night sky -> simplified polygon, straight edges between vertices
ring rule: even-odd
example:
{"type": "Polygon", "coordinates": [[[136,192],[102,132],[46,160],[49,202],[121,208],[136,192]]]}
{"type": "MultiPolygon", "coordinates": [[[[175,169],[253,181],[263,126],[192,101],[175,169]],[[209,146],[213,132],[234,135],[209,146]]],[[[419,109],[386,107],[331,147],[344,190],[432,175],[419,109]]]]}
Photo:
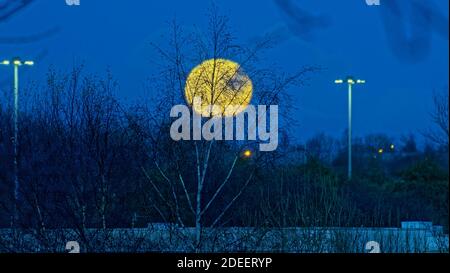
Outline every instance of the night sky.
{"type": "MultiPolygon", "coordinates": [[[[364,0],[333,1],[329,0],[260,0],[256,1],[230,0],[215,1],[220,10],[230,18],[231,27],[240,43],[251,43],[266,33],[275,34],[279,37],[279,45],[267,54],[267,64],[274,63],[285,72],[294,72],[303,66],[310,65],[325,67],[323,71],[314,75],[306,87],[289,89],[298,108],[291,113],[300,125],[293,131],[299,141],[319,132],[340,136],[347,126],[347,95],[345,87],[335,85],[334,80],[350,74],[366,80],[368,84],[354,88],[354,134],[360,136],[371,133],[385,133],[397,137],[403,134],[416,133],[429,127],[433,90],[441,90],[448,87],[448,1],[381,0],[381,6],[367,6],[364,0]],[[413,9],[411,3],[420,2],[420,8],[413,9]]],[[[161,35],[168,31],[168,21],[176,17],[179,22],[189,29],[195,25],[201,28],[206,25],[210,1],[158,1],[138,0],[120,1],[98,0],[81,0],[81,7],[68,7],[63,0],[39,0],[10,20],[0,23],[0,37],[12,37],[34,34],[58,28],[58,33],[38,42],[17,45],[0,43],[0,59],[16,56],[34,59],[37,65],[30,69],[23,69],[22,82],[36,81],[43,84],[49,65],[67,71],[75,64],[84,63],[88,70],[102,75],[108,67],[120,83],[119,95],[121,99],[132,101],[145,95],[143,88],[146,78],[157,72],[152,60],[156,55],[149,42],[163,43],[161,35]]],[[[0,82],[7,80],[8,68],[0,68],[0,82]]],[[[2,84],[2,94],[9,86],[2,84]]]]}

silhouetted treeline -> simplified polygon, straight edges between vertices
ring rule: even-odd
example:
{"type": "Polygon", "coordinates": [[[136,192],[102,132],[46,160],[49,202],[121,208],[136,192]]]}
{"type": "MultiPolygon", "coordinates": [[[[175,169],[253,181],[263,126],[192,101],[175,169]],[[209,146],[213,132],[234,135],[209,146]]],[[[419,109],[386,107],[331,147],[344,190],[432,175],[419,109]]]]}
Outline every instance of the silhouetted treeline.
{"type": "MultiPolygon", "coordinates": [[[[196,226],[194,202],[198,167],[195,161],[194,141],[174,142],[169,137],[170,118],[166,106],[157,103],[126,105],[114,98],[117,85],[111,76],[101,77],[86,75],[78,68],[67,74],[49,71],[45,86],[30,85],[22,96],[20,116],[19,159],[20,198],[17,203],[18,217],[14,219],[12,124],[12,110],[5,98],[1,99],[0,112],[0,227],[16,226],[26,228],[48,229],[57,227],[84,228],[142,227],[151,222],[164,222],[196,226]]],[[[255,153],[251,158],[235,157],[241,149],[232,143],[217,141],[208,154],[211,164],[205,169],[204,184],[202,221],[204,226],[258,226],[275,227],[298,226],[398,226],[403,220],[428,220],[448,227],[448,145],[429,145],[419,150],[413,135],[397,141],[383,134],[354,139],[354,180],[348,181],[345,175],[347,150],[345,138],[338,139],[322,134],[311,139],[303,145],[289,144],[286,136],[275,153],[255,153]],[[232,173],[226,162],[235,159],[232,173]],[[222,183],[217,177],[227,177],[222,183]]],[[[198,141],[195,145],[210,145],[205,141],[198,141]]]]}

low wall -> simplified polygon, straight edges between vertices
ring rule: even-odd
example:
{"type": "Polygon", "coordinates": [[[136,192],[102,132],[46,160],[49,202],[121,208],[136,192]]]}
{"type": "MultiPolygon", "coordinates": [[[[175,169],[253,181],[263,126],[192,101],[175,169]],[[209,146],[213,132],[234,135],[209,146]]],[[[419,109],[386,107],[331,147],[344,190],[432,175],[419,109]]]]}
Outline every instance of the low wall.
{"type": "Polygon", "coordinates": [[[444,235],[440,230],[429,229],[381,228],[288,228],[276,229],[231,227],[210,229],[205,227],[202,232],[202,241],[199,247],[195,243],[195,228],[181,228],[172,225],[156,224],[146,228],[124,229],[88,229],[82,230],[64,229],[40,231],[34,230],[0,229],[0,252],[67,252],[66,247],[67,242],[72,241],[78,242],[81,252],[189,252],[197,251],[204,252],[275,252],[298,253],[367,253],[366,244],[373,240],[379,247],[380,252],[387,253],[449,252],[449,242],[448,235],[444,235]]]}

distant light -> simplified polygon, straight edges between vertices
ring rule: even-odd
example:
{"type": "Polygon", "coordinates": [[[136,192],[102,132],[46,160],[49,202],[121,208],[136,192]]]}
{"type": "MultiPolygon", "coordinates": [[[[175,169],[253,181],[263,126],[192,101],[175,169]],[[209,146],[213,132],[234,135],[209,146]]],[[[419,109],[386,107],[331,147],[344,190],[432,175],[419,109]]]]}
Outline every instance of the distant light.
{"type": "Polygon", "coordinates": [[[250,158],[252,155],[252,151],[250,150],[246,150],[243,152],[243,156],[246,158],[250,158]]]}
{"type": "Polygon", "coordinates": [[[341,79],[335,80],[335,83],[338,84],[342,84],[343,82],[343,80],[341,79]]]}
{"type": "Polygon", "coordinates": [[[391,144],[390,147],[391,150],[394,150],[395,148],[394,144],[391,144]]]}
{"type": "Polygon", "coordinates": [[[384,151],[381,147],[378,151],[379,154],[382,154],[384,151]]]}
{"type": "Polygon", "coordinates": [[[364,84],[367,82],[364,80],[357,80],[357,83],[360,84],[364,84]]]}
{"type": "Polygon", "coordinates": [[[12,61],[8,60],[4,60],[0,62],[0,65],[8,65],[12,64],[16,66],[23,66],[21,65],[33,66],[35,64],[34,61],[29,60],[27,61],[22,62],[19,58],[15,58],[12,61]]]}
{"type": "Polygon", "coordinates": [[[354,84],[356,82],[352,79],[348,79],[348,83],[350,84],[354,84]]]}

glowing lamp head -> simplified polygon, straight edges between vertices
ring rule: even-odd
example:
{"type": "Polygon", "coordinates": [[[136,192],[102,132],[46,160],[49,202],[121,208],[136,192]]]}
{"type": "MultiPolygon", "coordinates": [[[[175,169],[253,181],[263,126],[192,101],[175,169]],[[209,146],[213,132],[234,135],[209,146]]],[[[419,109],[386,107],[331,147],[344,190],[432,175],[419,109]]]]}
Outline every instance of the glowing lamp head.
{"type": "Polygon", "coordinates": [[[33,66],[35,64],[34,61],[29,60],[27,61],[21,61],[21,59],[17,57],[16,57],[11,60],[12,61],[8,60],[4,60],[0,62],[0,65],[6,65],[6,66],[11,64],[15,66],[20,66],[24,65],[29,66],[33,66]]]}
{"type": "Polygon", "coordinates": [[[391,150],[394,150],[395,149],[395,145],[393,144],[391,144],[390,147],[391,150]]]}
{"type": "Polygon", "coordinates": [[[365,80],[357,79],[355,80],[353,76],[347,76],[344,80],[342,79],[338,79],[333,82],[336,84],[341,84],[345,82],[346,83],[350,85],[359,84],[365,84],[366,82],[365,80]]]}
{"type": "Polygon", "coordinates": [[[252,155],[252,151],[248,149],[243,152],[243,157],[246,158],[250,158],[252,155]]]}
{"type": "Polygon", "coordinates": [[[378,151],[379,154],[382,154],[384,151],[381,147],[378,151]]]}

